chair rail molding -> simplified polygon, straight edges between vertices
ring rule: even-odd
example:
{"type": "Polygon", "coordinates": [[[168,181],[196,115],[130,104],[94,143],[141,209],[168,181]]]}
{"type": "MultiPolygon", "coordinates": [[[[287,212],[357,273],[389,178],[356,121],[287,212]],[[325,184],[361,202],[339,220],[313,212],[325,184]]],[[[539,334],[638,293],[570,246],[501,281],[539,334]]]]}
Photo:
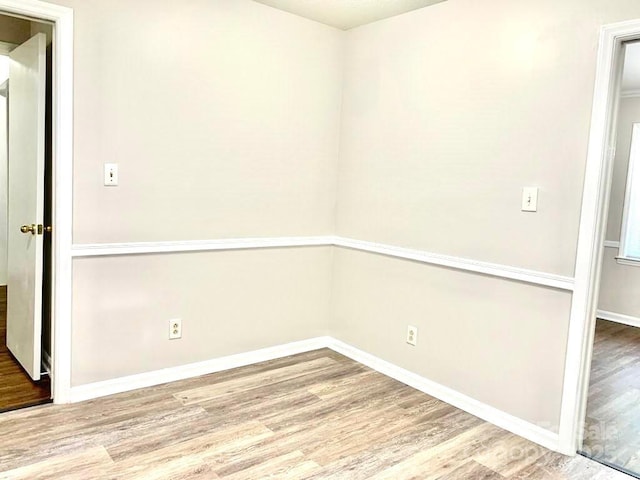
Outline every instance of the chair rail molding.
{"type": "Polygon", "coordinates": [[[413,261],[502,278],[569,291],[573,290],[574,278],[512,266],[493,263],[385,244],[359,240],[337,236],[310,236],[308,237],[266,237],[156,242],[77,244],[72,246],[72,254],[74,258],[190,252],[218,251],[252,249],[324,246],[331,246],[345,248],[413,261]]]}
{"type": "Polygon", "coordinates": [[[169,253],[215,251],[272,248],[303,247],[310,246],[332,246],[334,242],[334,236],[311,236],[307,237],[260,237],[202,240],[172,241],[148,242],[89,244],[73,244],[72,253],[73,257],[89,257],[112,256],[169,253]]]}
{"type": "Polygon", "coordinates": [[[476,273],[519,281],[532,284],[551,287],[564,290],[573,291],[574,278],[550,273],[543,272],[512,266],[453,256],[420,250],[340,237],[335,237],[335,246],[347,248],[430,264],[476,273]]]}

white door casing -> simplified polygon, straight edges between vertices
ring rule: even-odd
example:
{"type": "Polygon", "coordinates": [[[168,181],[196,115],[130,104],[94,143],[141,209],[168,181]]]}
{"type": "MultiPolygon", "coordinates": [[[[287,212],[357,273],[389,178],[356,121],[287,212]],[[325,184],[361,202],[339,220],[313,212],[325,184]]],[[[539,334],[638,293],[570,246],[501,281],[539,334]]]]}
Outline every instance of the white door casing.
{"type": "Polygon", "coordinates": [[[72,8],[38,0],[0,0],[0,10],[5,14],[31,18],[51,22],[54,26],[53,34],[52,101],[53,194],[52,271],[53,278],[52,331],[52,363],[51,378],[54,402],[59,403],[66,403],[70,401],[71,382],[71,331],[72,265],[71,249],[72,239],[73,171],[73,97],[74,13],[72,8]]]}
{"type": "Polygon", "coordinates": [[[45,150],[46,66],[46,35],[39,33],[10,52],[9,94],[8,227],[7,337],[7,346],[32,379],[40,380],[41,356],[43,255],[44,184],[45,150]],[[31,228],[31,232],[20,231],[23,225],[31,228]]]}
{"type": "Polygon", "coordinates": [[[582,432],[586,411],[586,403],[593,343],[602,254],[605,237],[606,218],[611,186],[611,174],[613,158],[615,116],[620,88],[622,43],[640,38],[640,19],[602,26],[600,35],[589,140],[576,259],[574,292],[571,307],[559,431],[560,440],[559,451],[571,455],[581,448],[582,432]]]}

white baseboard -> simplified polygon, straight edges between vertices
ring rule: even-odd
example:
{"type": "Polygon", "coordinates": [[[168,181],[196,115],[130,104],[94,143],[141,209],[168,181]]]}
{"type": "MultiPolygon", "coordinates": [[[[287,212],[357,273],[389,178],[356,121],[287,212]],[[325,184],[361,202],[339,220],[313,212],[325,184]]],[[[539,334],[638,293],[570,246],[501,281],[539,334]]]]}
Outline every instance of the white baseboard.
{"type": "Polygon", "coordinates": [[[613,312],[602,310],[597,310],[597,318],[614,322],[626,325],[640,328],[640,318],[628,315],[615,313],[613,312]]]}
{"type": "Polygon", "coordinates": [[[305,340],[201,362],[79,386],[71,387],[70,402],[77,402],[128,391],[217,372],[318,349],[329,348],[377,371],[506,430],[555,451],[559,451],[559,435],[529,422],[523,420],[393,364],[329,336],[305,340]]]}
{"type": "Polygon", "coordinates": [[[137,389],[195,377],[270,360],[327,347],[331,339],[327,337],[317,337],[310,339],[276,346],[195,363],[148,372],[79,386],[72,387],[70,392],[69,401],[73,403],[137,389]]]}
{"type": "Polygon", "coordinates": [[[336,339],[332,339],[332,343],[328,345],[329,348],[377,371],[436,398],[486,421],[554,451],[559,451],[559,434],[553,432],[497,409],[461,393],[404,369],[336,339]]]}

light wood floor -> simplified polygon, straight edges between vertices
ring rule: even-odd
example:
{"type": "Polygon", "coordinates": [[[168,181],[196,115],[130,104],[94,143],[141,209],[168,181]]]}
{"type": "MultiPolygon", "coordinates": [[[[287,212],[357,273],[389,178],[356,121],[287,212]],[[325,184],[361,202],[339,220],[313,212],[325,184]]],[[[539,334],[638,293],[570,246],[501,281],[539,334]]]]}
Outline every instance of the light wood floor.
{"type": "Polygon", "coordinates": [[[545,480],[568,479],[585,480],[624,479],[629,478],[580,456],[570,458],[555,454],[328,350],[317,351],[174,383],[71,405],[49,405],[0,414],[0,479],[147,479],[224,479],[228,480],[297,479],[392,480],[415,479],[524,479],[545,480]]]}
{"type": "Polygon", "coordinates": [[[0,412],[12,409],[39,404],[44,402],[48,402],[50,398],[50,390],[49,377],[44,377],[40,382],[33,382],[20,366],[10,353],[5,344],[6,338],[6,286],[0,286],[0,412]]]}
{"type": "Polygon", "coordinates": [[[584,451],[591,456],[640,474],[640,328],[632,327],[597,319],[587,410],[584,451]]]}

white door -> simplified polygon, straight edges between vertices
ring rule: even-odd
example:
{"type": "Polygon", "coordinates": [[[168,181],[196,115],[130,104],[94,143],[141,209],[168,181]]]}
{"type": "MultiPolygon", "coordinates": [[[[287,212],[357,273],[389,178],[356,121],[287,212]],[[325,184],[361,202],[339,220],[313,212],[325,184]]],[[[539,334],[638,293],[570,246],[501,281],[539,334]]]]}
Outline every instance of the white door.
{"type": "Polygon", "coordinates": [[[43,238],[45,139],[46,65],[46,36],[40,33],[10,52],[9,90],[8,181],[8,265],[7,300],[7,347],[34,381],[40,379],[42,318],[43,238]]]}

